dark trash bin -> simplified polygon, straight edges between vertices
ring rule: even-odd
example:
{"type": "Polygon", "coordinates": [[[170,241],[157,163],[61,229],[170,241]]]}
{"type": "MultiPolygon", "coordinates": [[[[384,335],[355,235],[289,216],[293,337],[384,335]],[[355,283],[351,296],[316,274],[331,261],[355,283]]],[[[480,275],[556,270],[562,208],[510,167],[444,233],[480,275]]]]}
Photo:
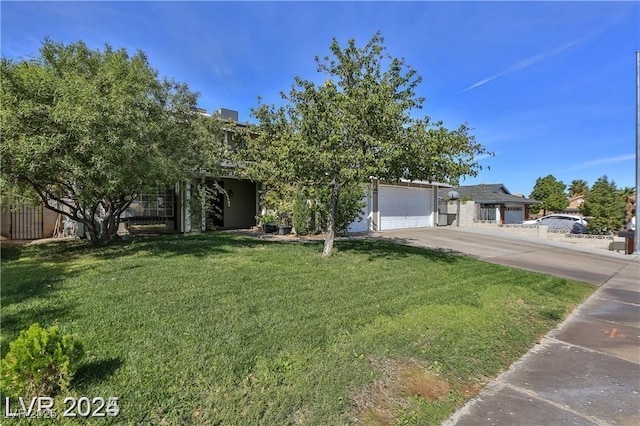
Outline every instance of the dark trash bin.
{"type": "Polygon", "coordinates": [[[624,237],[625,239],[625,254],[630,255],[628,254],[633,254],[635,250],[635,231],[626,230],[624,231],[619,231],[618,234],[619,237],[624,237]]]}

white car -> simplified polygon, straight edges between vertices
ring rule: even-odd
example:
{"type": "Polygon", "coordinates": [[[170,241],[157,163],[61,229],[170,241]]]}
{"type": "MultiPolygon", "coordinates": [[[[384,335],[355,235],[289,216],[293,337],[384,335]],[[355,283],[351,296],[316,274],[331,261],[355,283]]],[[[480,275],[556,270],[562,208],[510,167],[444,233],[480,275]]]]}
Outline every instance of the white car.
{"type": "Polygon", "coordinates": [[[533,220],[529,220],[522,222],[522,224],[529,225],[546,225],[549,229],[562,230],[569,230],[571,233],[582,234],[587,232],[588,220],[582,216],[566,214],[552,214],[533,220]]]}

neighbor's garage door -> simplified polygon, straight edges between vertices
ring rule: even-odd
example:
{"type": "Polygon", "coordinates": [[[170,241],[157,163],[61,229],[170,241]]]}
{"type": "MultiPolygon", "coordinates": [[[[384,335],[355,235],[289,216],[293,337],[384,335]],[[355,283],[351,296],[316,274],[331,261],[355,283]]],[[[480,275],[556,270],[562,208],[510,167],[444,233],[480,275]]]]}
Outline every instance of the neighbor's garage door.
{"type": "Polygon", "coordinates": [[[433,225],[432,193],[431,189],[382,185],[379,187],[378,200],[380,216],[380,229],[383,230],[422,227],[429,227],[433,225]]]}
{"type": "Polygon", "coordinates": [[[524,219],[524,208],[521,206],[513,207],[515,206],[509,206],[511,207],[506,207],[505,212],[504,224],[516,224],[521,223],[524,219]]]}

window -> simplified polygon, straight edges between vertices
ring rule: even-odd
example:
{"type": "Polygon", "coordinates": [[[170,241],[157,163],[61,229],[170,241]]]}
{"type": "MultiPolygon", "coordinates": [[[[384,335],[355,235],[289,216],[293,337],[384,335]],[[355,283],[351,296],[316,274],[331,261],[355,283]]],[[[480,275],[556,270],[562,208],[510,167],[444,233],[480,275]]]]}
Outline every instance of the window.
{"type": "Polygon", "coordinates": [[[140,217],[172,217],[174,213],[175,198],[173,188],[161,185],[157,185],[146,190],[137,197],[131,204],[123,216],[128,217],[136,216],[140,217]]]}
{"type": "Polygon", "coordinates": [[[478,220],[483,221],[496,221],[496,206],[493,204],[480,204],[478,212],[478,220]]]}

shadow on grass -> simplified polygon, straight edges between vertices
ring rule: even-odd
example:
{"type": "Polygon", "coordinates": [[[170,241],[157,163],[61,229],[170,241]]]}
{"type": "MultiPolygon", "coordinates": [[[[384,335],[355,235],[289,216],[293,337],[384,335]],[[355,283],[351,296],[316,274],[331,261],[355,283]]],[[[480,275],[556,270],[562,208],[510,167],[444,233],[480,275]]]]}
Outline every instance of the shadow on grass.
{"type": "Polygon", "coordinates": [[[400,238],[388,239],[358,239],[342,241],[337,242],[336,245],[341,252],[365,253],[370,261],[378,259],[396,259],[405,258],[409,256],[420,256],[432,261],[448,263],[457,263],[460,259],[456,252],[423,248],[409,245],[411,240],[400,238]]]}
{"type": "Polygon", "coordinates": [[[72,307],[69,305],[56,305],[37,308],[24,309],[15,313],[9,313],[3,312],[1,319],[2,327],[2,343],[1,347],[2,353],[6,353],[9,349],[9,343],[17,338],[19,333],[23,330],[28,329],[32,324],[37,322],[44,327],[48,327],[63,319],[65,321],[69,319],[72,307]]]}
{"type": "Polygon", "coordinates": [[[46,265],[32,261],[25,262],[14,262],[3,265],[2,272],[2,278],[1,299],[3,307],[7,307],[13,304],[25,302],[31,299],[38,298],[47,298],[52,296],[60,289],[60,284],[67,275],[80,273],[80,271],[69,272],[64,264],[46,265]]]}
{"type": "MultiPolygon", "coordinates": [[[[74,275],[85,272],[86,268],[79,268],[69,271],[67,265],[63,262],[57,263],[45,262],[30,257],[23,260],[2,261],[2,284],[0,293],[2,308],[1,316],[2,330],[2,343],[1,348],[3,353],[8,350],[9,342],[13,340],[18,336],[19,332],[28,328],[34,323],[38,322],[45,328],[59,321],[69,319],[73,305],[62,301],[59,297],[65,278],[74,275]]],[[[14,252],[21,253],[29,247],[11,247],[21,249],[14,252]]]]}
{"type": "Polygon", "coordinates": [[[219,254],[227,254],[240,247],[254,247],[272,244],[271,242],[227,233],[216,233],[193,234],[187,235],[175,234],[155,236],[139,235],[125,239],[120,239],[107,246],[94,245],[85,240],[68,240],[18,247],[10,247],[6,254],[6,260],[11,261],[23,257],[31,257],[38,260],[54,262],[61,261],[71,261],[87,256],[100,260],[108,260],[133,255],[139,252],[145,252],[154,256],[176,256],[185,255],[203,257],[219,254]]]}
{"type": "Polygon", "coordinates": [[[132,245],[137,245],[139,249],[143,250],[153,255],[162,256],[167,256],[186,255],[200,257],[204,257],[219,254],[229,254],[239,248],[254,248],[274,244],[271,242],[224,232],[209,233],[186,235],[174,235],[163,237],[136,237],[139,239],[134,239],[132,245]]]}
{"type": "MultiPolygon", "coordinates": [[[[11,246],[3,251],[3,259],[11,261],[24,257],[31,257],[39,261],[60,262],[73,260],[86,256],[102,260],[106,260],[133,255],[142,251],[153,256],[178,256],[185,255],[199,257],[204,257],[219,254],[228,254],[239,248],[253,248],[276,244],[286,244],[299,243],[299,241],[271,241],[230,232],[216,232],[190,235],[176,234],[155,236],[137,235],[128,239],[118,240],[108,246],[96,246],[85,240],[68,240],[35,245],[19,246],[11,246]]],[[[451,263],[457,261],[455,255],[459,253],[453,251],[422,248],[411,245],[411,239],[401,238],[359,238],[335,242],[340,251],[367,253],[369,260],[402,258],[412,255],[419,255],[435,261],[451,263]]],[[[319,241],[307,242],[307,244],[323,244],[319,241]]]]}
{"type": "Polygon", "coordinates": [[[108,358],[110,359],[95,360],[84,363],[77,371],[73,380],[76,387],[80,389],[84,389],[96,383],[98,383],[110,377],[117,370],[122,366],[122,360],[119,358],[108,358]]]}
{"type": "Polygon", "coordinates": [[[24,246],[16,244],[11,242],[3,241],[0,245],[0,260],[5,261],[9,261],[16,260],[21,257],[22,250],[24,246]]]}

